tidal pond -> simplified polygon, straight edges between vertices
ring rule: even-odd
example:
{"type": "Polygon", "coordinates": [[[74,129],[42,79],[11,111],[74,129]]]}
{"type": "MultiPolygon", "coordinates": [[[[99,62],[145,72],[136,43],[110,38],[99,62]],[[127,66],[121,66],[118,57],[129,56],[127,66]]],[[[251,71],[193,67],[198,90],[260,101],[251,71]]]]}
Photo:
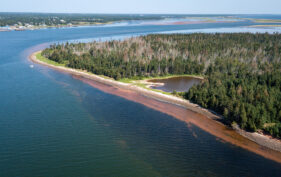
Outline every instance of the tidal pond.
{"type": "Polygon", "coordinates": [[[201,79],[189,76],[181,76],[177,77],[174,77],[162,79],[152,79],[147,81],[153,83],[151,87],[149,88],[158,89],[167,92],[174,92],[172,91],[183,92],[187,91],[194,85],[198,84],[203,80],[201,79]]]}

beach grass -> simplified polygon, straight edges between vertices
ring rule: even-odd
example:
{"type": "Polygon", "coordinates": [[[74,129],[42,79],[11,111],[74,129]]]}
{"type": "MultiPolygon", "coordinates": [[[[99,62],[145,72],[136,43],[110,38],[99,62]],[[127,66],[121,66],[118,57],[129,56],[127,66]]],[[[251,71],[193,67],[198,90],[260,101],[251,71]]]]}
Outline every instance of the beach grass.
{"type": "Polygon", "coordinates": [[[165,92],[161,90],[149,88],[145,85],[147,84],[139,83],[133,83],[133,85],[146,89],[152,91],[157,92],[168,95],[173,95],[173,94],[169,92],[165,92]]]}
{"type": "Polygon", "coordinates": [[[160,76],[156,76],[142,77],[138,77],[138,76],[131,78],[124,78],[117,80],[120,82],[127,83],[131,83],[135,81],[147,80],[152,79],[167,79],[175,77],[192,77],[202,79],[204,79],[204,76],[202,75],[197,75],[185,74],[177,75],[169,74],[171,75],[160,76]]]}
{"type": "Polygon", "coordinates": [[[49,64],[56,66],[62,66],[66,67],[66,63],[61,64],[54,61],[48,59],[41,55],[43,54],[40,52],[36,54],[36,58],[41,61],[46,63],[49,64]]]}

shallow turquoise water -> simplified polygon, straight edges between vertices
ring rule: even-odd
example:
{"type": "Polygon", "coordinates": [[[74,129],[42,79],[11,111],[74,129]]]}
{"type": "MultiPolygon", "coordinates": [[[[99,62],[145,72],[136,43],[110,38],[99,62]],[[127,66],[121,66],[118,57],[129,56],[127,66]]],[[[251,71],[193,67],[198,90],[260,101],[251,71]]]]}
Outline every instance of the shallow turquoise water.
{"type": "Polygon", "coordinates": [[[99,176],[236,176],[281,176],[281,165],[227,143],[222,143],[213,136],[194,126],[188,127],[183,123],[170,116],[116,96],[105,93],[73,78],[72,76],[37,65],[33,68],[28,67],[31,63],[26,59],[31,52],[45,47],[49,42],[121,36],[127,36],[158,32],[179,30],[214,29],[223,27],[232,28],[249,24],[242,22],[223,24],[207,24],[172,26],[133,26],[111,27],[98,27],[63,29],[53,29],[33,31],[13,32],[4,32],[0,33],[0,169],[0,176],[99,176]],[[194,132],[198,137],[193,136],[194,132]]]}

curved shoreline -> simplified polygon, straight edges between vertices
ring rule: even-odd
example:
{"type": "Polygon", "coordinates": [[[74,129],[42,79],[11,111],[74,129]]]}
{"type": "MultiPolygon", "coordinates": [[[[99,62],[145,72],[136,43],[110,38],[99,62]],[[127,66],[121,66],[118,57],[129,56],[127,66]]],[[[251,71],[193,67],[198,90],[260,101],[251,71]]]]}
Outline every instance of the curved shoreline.
{"type": "Polygon", "coordinates": [[[217,120],[223,120],[220,116],[216,115],[210,111],[181,98],[170,95],[166,95],[159,92],[155,92],[135,85],[120,82],[110,79],[105,78],[78,70],[61,66],[55,66],[41,61],[36,58],[36,54],[41,51],[38,51],[31,54],[29,58],[32,62],[50,67],[56,70],[72,74],[78,79],[88,84],[105,92],[119,96],[124,98],[144,105],[151,108],[169,115],[188,124],[193,124],[224,141],[248,150],[271,160],[281,163],[281,141],[256,133],[250,133],[237,128],[236,131],[226,126],[217,120]]]}

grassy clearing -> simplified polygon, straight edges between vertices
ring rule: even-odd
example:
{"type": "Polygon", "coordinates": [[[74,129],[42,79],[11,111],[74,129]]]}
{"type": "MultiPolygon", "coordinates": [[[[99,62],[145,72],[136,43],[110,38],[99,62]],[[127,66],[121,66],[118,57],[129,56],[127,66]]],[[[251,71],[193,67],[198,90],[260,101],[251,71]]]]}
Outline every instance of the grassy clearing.
{"type": "Polygon", "coordinates": [[[275,123],[265,123],[264,126],[264,128],[271,127],[273,127],[277,124],[275,123]]]}
{"type": "Polygon", "coordinates": [[[152,89],[147,87],[146,84],[140,83],[134,83],[132,84],[142,88],[156,92],[157,92],[168,95],[174,95],[172,93],[161,91],[163,90],[152,89]]]}
{"type": "Polygon", "coordinates": [[[164,76],[150,77],[145,77],[142,79],[140,80],[153,79],[166,79],[176,77],[190,77],[205,78],[201,75],[193,75],[187,74],[183,74],[181,75],[168,75],[164,76]]]}
{"type": "Polygon", "coordinates": [[[41,55],[41,52],[40,52],[36,54],[36,58],[41,61],[55,66],[64,66],[65,68],[66,64],[65,63],[63,64],[58,63],[54,61],[48,59],[41,55]]]}
{"type": "Polygon", "coordinates": [[[118,80],[119,82],[128,83],[133,83],[131,82],[136,81],[136,79],[123,78],[118,80]]]}
{"type": "Polygon", "coordinates": [[[188,77],[201,78],[205,78],[201,75],[193,75],[187,74],[184,74],[180,75],[172,75],[160,76],[152,77],[154,76],[146,77],[139,77],[127,78],[123,78],[117,81],[127,83],[132,83],[134,81],[146,80],[151,79],[166,79],[176,77],[188,77]]]}

